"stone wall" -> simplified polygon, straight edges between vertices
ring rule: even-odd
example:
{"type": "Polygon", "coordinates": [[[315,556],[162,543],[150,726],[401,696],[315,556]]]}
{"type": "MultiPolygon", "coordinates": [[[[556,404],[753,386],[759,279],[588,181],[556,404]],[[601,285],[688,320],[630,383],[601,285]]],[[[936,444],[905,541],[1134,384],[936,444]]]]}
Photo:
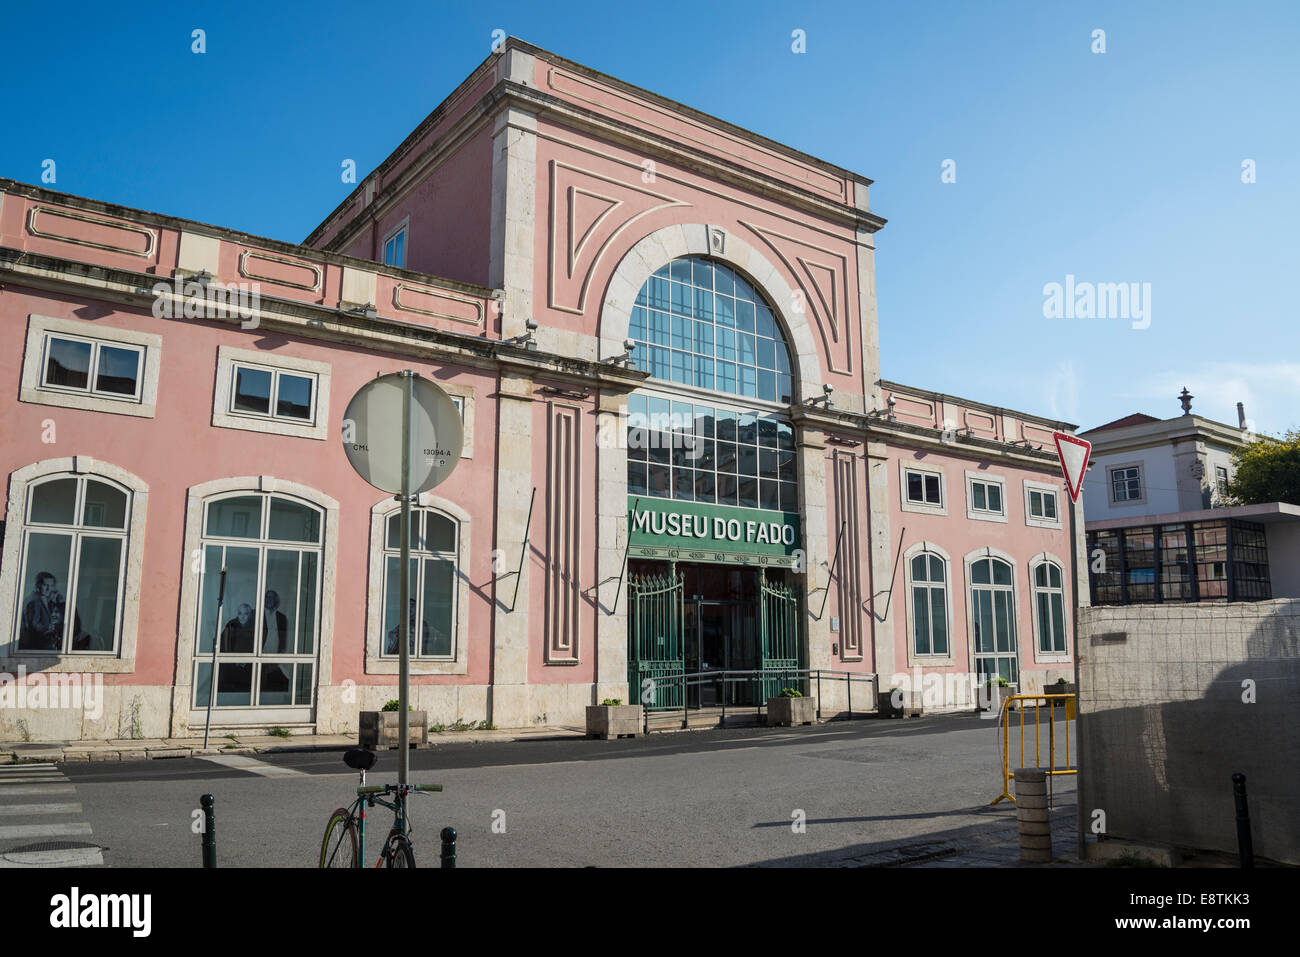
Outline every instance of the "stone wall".
{"type": "Polygon", "coordinates": [[[1300,600],[1285,599],[1252,603],[1103,607],[1079,610],[1081,789],[1088,820],[1101,809],[1109,836],[1188,848],[1236,852],[1237,844],[1231,774],[1246,774],[1255,854],[1276,860],[1300,864],[1300,720],[1300,600]]]}

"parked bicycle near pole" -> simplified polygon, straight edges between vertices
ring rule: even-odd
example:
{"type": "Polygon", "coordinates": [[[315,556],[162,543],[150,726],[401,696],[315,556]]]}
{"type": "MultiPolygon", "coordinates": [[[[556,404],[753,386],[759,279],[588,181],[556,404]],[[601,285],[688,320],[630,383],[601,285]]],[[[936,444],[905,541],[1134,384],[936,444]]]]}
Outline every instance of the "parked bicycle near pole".
{"type": "Polygon", "coordinates": [[[415,864],[410,825],[406,804],[408,794],[442,792],[441,785],[365,785],[366,773],[378,760],[375,752],[362,749],[351,749],[344,754],[345,765],[360,772],[360,784],[357,789],[357,798],[349,808],[337,808],[329,818],[321,847],[320,868],[357,868],[365,866],[365,838],[366,808],[378,805],[394,812],[394,819],[379,857],[374,866],[413,868],[415,864]],[[392,801],[383,799],[392,796],[392,801]]]}

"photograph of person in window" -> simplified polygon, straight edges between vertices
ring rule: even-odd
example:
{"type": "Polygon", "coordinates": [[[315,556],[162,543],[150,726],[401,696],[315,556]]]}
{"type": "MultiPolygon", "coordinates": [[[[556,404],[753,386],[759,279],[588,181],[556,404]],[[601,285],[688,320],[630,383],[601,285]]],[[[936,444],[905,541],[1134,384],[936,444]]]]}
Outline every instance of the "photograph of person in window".
{"type": "Polygon", "coordinates": [[[288,635],[288,620],[285,614],[279,611],[280,599],[277,591],[269,590],[265,594],[263,624],[263,653],[282,654],[291,652],[288,635]]]}
{"type": "MultiPolygon", "coordinates": [[[[32,595],[24,607],[21,626],[19,645],[20,650],[62,650],[62,639],[66,610],[66,599],[57,589],[57,576],[47,571],[40,571],[36,576],[32,595]]],[[[73,628],[74,638],[82,634],[78,617],[74,617],[73,628]]]]}
{"type": "Polygon", "coordinates": [[[220,648],[222,653],[252,653],[254,649],[254,610],[248,603],[238,605],[236,617],[227,622],[222,631],[220,648]]]}
{"type": "MultiPolygon", "coordinates": [[[[409,639],[408,644],[410,653],[415,655],[416,615],[416,599],[411,599],[409,605],[409,639]]],[[[384,653],[388,655],[397,655],[399,651],[400,625],[388,630],[384,653]]],[[[430,632],[427,620],[422,623],[421,636],[421,647],[428,647],[430,632]]]]}

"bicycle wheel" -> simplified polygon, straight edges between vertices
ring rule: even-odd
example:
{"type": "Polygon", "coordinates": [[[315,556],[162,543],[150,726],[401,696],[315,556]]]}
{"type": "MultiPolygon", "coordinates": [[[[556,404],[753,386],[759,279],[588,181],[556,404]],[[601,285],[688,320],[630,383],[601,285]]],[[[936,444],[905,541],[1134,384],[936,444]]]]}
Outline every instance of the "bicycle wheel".
{"type": "Polygon", "coordinates": [[[328,822],[321,848],[320,861],[320,868],[358,868],[358,840],[356,827],[347,809],[338,808],[333,812],[328,822]]]}
{"type": "Polygon", "coordinates": [[[386,844],[384,854],[386,868],[415,868],[415,863],[412,843],[407,836],[399,833],[390,835],[386,844]]]}

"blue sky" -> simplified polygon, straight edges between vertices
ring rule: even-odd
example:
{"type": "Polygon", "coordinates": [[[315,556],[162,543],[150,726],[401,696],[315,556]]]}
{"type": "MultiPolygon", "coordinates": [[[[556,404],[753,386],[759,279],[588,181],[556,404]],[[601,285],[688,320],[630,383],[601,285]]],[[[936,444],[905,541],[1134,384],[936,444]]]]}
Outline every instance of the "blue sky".
{"type": "Polygon", "coordinates": [[[992,3],[498,4],[321,2],[313,4],[189,3],[13,6],[6,11],[8,46],[2,84],[7,109],[0,135],[0,175],[40,183],[42,160],[56,160],[58,190],[299,242],[350,190],[338,177],[341,159],[354,158],[362,175],[382,160],[486,55],[497,29],[871,177],[873,208],[890,221],[876,239],[882,373],[889,379],[1073,421],[1087,427],[1139,410],[1165,418],[1179,413],[1176,393],[1186,384],[1198,413],[1235,424],[1238,400],[1261,433],[1300,426],[1300,340],[1291,288],[1300,254],[1300,3],[992,3]],[[1121,318],[1045,318],[1044,285],[1078,283],[1150,283],[1149,327],[1121,318]],[[190,52],[192,29],[207,31],[207,54],[190,52]],[[790,50],[795,29],[806,34],[806,53],[790,50]],[[956,182],[941,182],[944,160],[955,162],[956,182]],[[1245,160],[1254,160],[1256,182],[1241,182],[1245,160]],[[1105,53],[1092,53],[1096,29],[1105,30],[1105,53]]]}

